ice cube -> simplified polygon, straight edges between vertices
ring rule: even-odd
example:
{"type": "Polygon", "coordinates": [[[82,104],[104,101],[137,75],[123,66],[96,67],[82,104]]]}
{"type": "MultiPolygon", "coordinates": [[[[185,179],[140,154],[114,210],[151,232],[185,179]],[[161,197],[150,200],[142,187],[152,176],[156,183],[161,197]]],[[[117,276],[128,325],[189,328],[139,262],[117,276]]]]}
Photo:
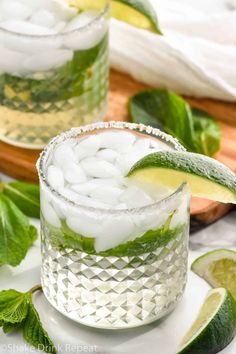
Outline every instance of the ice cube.
{"type": "Polygon", "coordinates": [[[54,30],[28,22],[29,21],[13,20],[9,20],[7,21],[1,22],[0,27],[9,31],[22,34],[37,35],[41,36],[42,35],[52,35],[56,33],[54,30]]]}
{"type": "Polygon", "coordinates": [[[82,183],[86,181],[87,180],[86,175],[84,171],[79,165],[74,162],[70,162],[68,163],[67,163],[64,169],[64,176],[66,181],[70,183],[82,183]]]}
{"type": "Polygon", "coordinates": [[[51,1],[45,0],[41,0],[40,5],[41,3],[42,8],[46,9],[52,12],[59,21],[65,21],[67,22],[77,15],[78,11],[76,8],[69,6],[68,2],[64,0],[49,0],[51,1]]]}
{"type": "Polygon", "coordinates": [[[22,75],[26,73],[27,72],[25,68],[24,68],[22,64],[27,57],[25,54],[10,50],[0,45],[0,72],[3,72],[8,73],[14,75],[22,75]]]}
{"type": "Polygon", "coordinates": [[[185,223],[189,220],[189,205],[190,201],[189,200],[189,196],[188,196],[184,198],[183,199],[177,209],[176,209],[174,214],[171,220],[170,227],[170,228],[174,228],[185,223]]]}
{"type": "Polygon", "coordinates": [[[53,208],[50,203],[49,203],[45,200],[41,200],[41,210],[44,217],[49,224],[55,227],[59,228],[61,225],[60,219],[59,218],[57,214],[53,208]]]}
{"type": "Polygon", "coordinates": [[[114,150],[110,149],[103,149],[99,151],[98,152],[96,156],[101,159],[105,160],[109,162],[114,162],[119,156],[118,152],[114,150]]]}
{"type": "Polygon", "coordinates": [[[108,29],[108,22],[104,21],[102,22],[104,23],[98,22],[88,26],[81,29],[75,30],[71,32],[65,33],[64,40],[64,46],[73,50],[87,50],[94,47],[95,46],[103,39],[108,29]]]}
{"type": "Polygon", "coordinates": [[[65,215],[63,211],[64,208],[62,208],[62,203],[58,204],[60,203],[56,200],[52,200],[52,206],[58,217],[58,218],[63,219],[64,219],[65,215]]]}
{"type": "MultiPolygon", "coordinates": [[[[32,13],[32,8],[23,3],[19,1],[11,0],[1,0],[0,3],[0,12],[2,20],[6,20],[10,19],[15,20],[24,20],[28,18],[32,13]]],[[[0,25],[2,28],[1,24],[0,25]]]]}
{"type": "Polygon", "coordinates": [[[63,173],[61,169],[53,165],[50,165],[47,171],[47,178],[48,182],[52,187],[53,189],[57,190],[62,187],[64,187],[64,180],[63,173]]]}
{"type": "Polygon", "coordinates": [[[127,205],[125,203],[121,203],[117,205],[116,204],[115,209],[122,210],[123,209],[127,209],[127,205]]]}
{"type": "Polygon", "coordinates": [[[154,138],[152,139],[150,139],[150,146],[158,151],[165,150],[172,150],[172,148],[166,143],[162,140],[160,139],[161,140],[154,138]]]}
{"type": "Polygon", "coordinates": [[[62,21],[58,22],[57,22],[55,26],[54,25],[53,30],[57,33],[62,32],[66,25],[66,22],[62,21]]]}
{"type": "Polygon", "coordinates": [[[129,172],[131,168],[140,158],[140,156],[136,153],[131,153],[123,156],[121,156],[117,159],[116,164],[117,168],[119,169],[124,176],[129,172]]]}
{"type": "Polygon", "coordinates": [[[29,7],[34,11],[40,7],[41,3],[42,0],[19,0],[17,1],[29,7]]]}
{"type": "Polygon", "coordinates": [[[91,207],[94,208],[105,209],[109,209],[110,206],[108,204],[104,203],[103,202],[89,197],[83,196],[79,196],[78,201],[77,199],[78,204],[85,206],[91,207]]]}
{"type": "Polygon", "coordinates": [[[89,195],[93,190],[97,188],[96,184],[91,181],[88,182],[79,184],[74,184],[70,186],[71,189],[77,193],[81,194],[82,195],[89,195]]]}
{"type": "Polygon", "coordinates": [[[70,188],[66,187],[64,188],[60,188],[59,191],[60,194],[70,201],[74,202],[78,202],[77,201],[79,197],[79,194],[71,190],[70,188]]]}
{"type": "Polygon", "coordinates": [[[120,176],[120,173],[118,169],[112,164],[106,161],[100,160],[94,157],[89,157],[81,161],[81,165],[82,167],[85,171],[87,175],[91,177],[104,178],[116,177],[120,176]]]}
{"type": "Polygon", "coordinates": [[[125,180],[124,182],[123,178],[96,178],[98,179],[93,179],[92,182],[96,187],[123,187],[125,184],[125,180]]]}
{"type": "Polygon", "coordinates": [[[129,209],[130,208],[136,208],[148,205],[153,203],[153,201],[151,197],[146,193],[142,190],[136,187],[136,186],[132,186],[125,189],[125,190],[121,195],[119,199],[121,203],[122,202],[125,202],[129,209]]]}
{"type": "Polygon", "coordinates": [[[91,10],[89,11],[85,11],[75,17],[69,22],[67,24],[63,32],[67,33],[83,27],[87,25],[93,21],[98,15],[98,12],[96,11],[91,10]]]}
{"type": "Polygon", "coordinates": [[[151,212],[147,213],[143,212],[142,214],[134,215],[133,217],[133,221],[140,231],[146,232],[150,230],[155,230],[159,229],[164,226],[165,223],[168,219],[170,215],[166,211],[162,211],[157,209],[151,212]]]}
{"type": "Polygon", "coordinates": [[[59,144],[56,148],[54,152],[53,161],[55,165],[64,168],[68,162],[76,162],[76,157],[74,152],[72,148],[69,143],[65,142],[66,143],[59,144]]]}
{"type": "Polygon", "coordinates": [[[79,215],[79,212],[77,216],[71,216],[67,217],[66,221],[69,228],[73,231],[85,237],[90,238],[95,238],[101,235],[102,231],[102,226],[99,220],[85,214],[80,213],[79,215]]]}
{"type": "MultiPolygon", "coordinates": [[[[35,55],[37,53],[41,54],[58,48],[61,46],[62,40],[59,36],[45,36],[47,37],[41,36],[36,36],[32,38],[33,37],[27,36],[20,36],[16,34],[10,33],[4,33],[4,37],[1,36],[0,40],[1,44],[2,43],[8,48],[12,50],[17,51],[22,53],[35,55]]],[[[1,35],[1,31],[0,34],[1,35]]]]}
{"type": "Polygon", "coordinates": [[[119,157],[116,162],[116,166],[122,171],[123,175],[126,175],[134,165],[136,163],[141,159],[149,154],[153,152],[151,148],[142,150],[143,149],[138,149],[133,146],[127,151],[127,152],[119,157]]]}
{"type": "Polygon", "coordinates": [[[135,135],[131,133],[125,132],[120,132],[122,131],[116,132],[112,131],[110,132],[105,132],[100,134],[100,136],[102,140],[102,147],[116,150],[120,152],[125,152],[132,146],[136,139],[135,135]]]}
{"type": "Polygon", "coordinates": [[[97,187],[99,188],[94,189],[90,192],[90,196],[93,198],[100,200],[105,203],[107,203],[113,206],[118,204],[118,199],[121,194],[122,194],[123,190],[123,189],[115,187],[104,186],[97,187]]]}
{"type": "MultiPolygon", "coordinates": [[[[69,200],[78,204],[79,205],[87,207],[99,208],[106,209],[109,207],[108,205],[103,203],[100,201],[98,201],[86,196],[78,194],[78,193],[67,187],[65,188],[63,188],[59,189],[59,193],[69,200]]],[[[64,212],[67,216],[71,216],[71,214],[72,214],[70,210],[65,210],[64,212]]]]}
{"type": "MultiPolygon", "coordinates": [[[[34,24],[48,28],[50,28],[56,25],[56,19],[53,13],[49,11],[42,8],[35,12],[34,12],[30,19],[30,22],[34,24]]],[[[55,26],[54,29],[55,31],[55,26]]]]}
{"type": "Polygon", "coordinates": [[[79,142],[75,148],[75,153],[78,160],[80,160],[86,157],[93,156],[97,153],[96,152],[100,149],[101,144],[101,140],[99,135],[92,135],[86,138],[85,138],[79,142]]]}
{"type": "Polygon", "coordinates": [[[35,71],[48,71],[52,69],[55,69],[62,66],[63,65],[67,62],[72,60],[73,56],[73,52],[68,50],[58,49],[59,50],[54,50],[39,54],[33,55],[27,58],[24,62],[24,67],[29,70],[34,72],[35,71]]]}
{"type": "Polygon", "coordinates": [[[141,139],[136,139],[138,140],[134,143],[133,147],[134,151],[140,152],[138,151],[141,151],[142,152],[147,150],[150,146],[150,139],[146,138],[139,138],[141,139]]]}
{"type": "Polygon", "coordinates": [[[99,252],[104,251],[117,246],[120,244],[124,243],[129,238],[132,233],[134,229],[134,224],[129,216],[124,215],[124,216],[109,218],[103,223],[102,230],[102,235],[95,239],[95,248],[97,252],[99,252]]]}

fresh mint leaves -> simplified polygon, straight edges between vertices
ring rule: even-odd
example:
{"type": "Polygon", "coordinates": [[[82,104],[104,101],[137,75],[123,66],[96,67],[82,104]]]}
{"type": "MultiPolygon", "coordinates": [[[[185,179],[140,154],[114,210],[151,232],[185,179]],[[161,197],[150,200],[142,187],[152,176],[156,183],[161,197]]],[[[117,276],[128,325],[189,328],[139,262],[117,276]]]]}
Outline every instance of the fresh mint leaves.
{"type": "Polygon", "coordinates": [[[36,286],[29,291],[25,293],[19,292],[15,290],[5,290],[0,292],[0,325],[3,329],[4,333],[8,333],[13,331],[16,329],[22,329],[24,338],[28,343],[32,345],[36,348],[45,352],[55,354],[56,352],[55,346],[44,329],[40,320],[39,314],[33,304],[32,299],[32,294],[36,291],[41,289],[41,286],[36,286]]]}
{"type": "Polygon", "coordinates": [[[66,223],[62,221],[62,228],[56,228],[52,226],[47,223],[48,234],[53,247],[60,250],[66,248],[70,248],[75,250],[79,250],[87,253],[106,257],[113,256],[118,257],[133,256],[137,256],[143,254],[147,252],[151,252],[155,251],[158,247],[162,247],[176,237],[179,233],[184,232],[186,225],[184,224],[180,225],[176,228],[170,229],[169,226],[173,214],[171,214],[162,228],[147,231],[143,236],[135,238],[134,240],[125,243],[103,252],[97,253],[94,247],[94,238],[86,238],[80,235],[75,233],[67,227],[66,223]]]}
{"type": "Polygon", "coordinates": [[[133,122],[152,126],[160,129],[176,137],[186,148],[189,151],[200,153],[210,156],[214,155],[218,151],[220,147],[221,131],[219,126],[212,117],[202,110],[191,109],[188,103],[181,97],[170,91],[162,89],[150,89],[137,94],[130,99],[129,106],[129,110],[133,122]]]}
{"type": "Polygon", "coordinates": [[[221,134],[221,130],[219,124],[213,121],[212,117],[205,112],[199,109],[193,108],[192,113],[194,125],[195,139],[195,143],[197,147],[198,152],[206,155],[211,156],[215,154],[220,148],[221,134]]]}
{"type": "Polygon", "coordinates": [[[1,243],[0,252],[0,265],[7,264],[13,266],[17,266],[25,257],[28,250],[37,238],[37,230],[34,226],[30,224],[28,217],[26,215],[34,217],[39,217],[39,187],[35,185],[18,182],[14,182],[10,183],[0,183],[0,245],[1,243]]]}
{"type": "Polygon", "coordinates": [[[0,252],[0,264],[8,264],[13,266],[17,266],[24,258],[29,248],[37,238],[37,229],[30,224],[28,219],[12,201],[8,197],[1,193],[0,194],[0,245],[1,243],[0,252]]]}
{"type": "Polygon", "coordinates": [[[3,184],[3,193],[11,199],[24,214],[30,217],[37,218],[41,217],[40,216],[40,205],[39,190],[39,186],[35,184],[32,184],[20,182],[10,182],[12,183],[7,183],[3,184]]]}

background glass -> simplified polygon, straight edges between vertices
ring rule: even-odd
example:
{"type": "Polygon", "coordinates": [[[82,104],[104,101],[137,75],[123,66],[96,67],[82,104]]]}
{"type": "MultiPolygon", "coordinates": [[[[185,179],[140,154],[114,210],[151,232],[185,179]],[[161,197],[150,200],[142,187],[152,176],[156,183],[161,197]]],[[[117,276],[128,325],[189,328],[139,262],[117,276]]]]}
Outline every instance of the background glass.
{"type": "Polygon", "coordinates": [[[0,140],[17,146],[29,148],[42,148],[55,135],[72,127],[97,121],[102,120],[106,114],[108,81],[108,28],[109,6],[107,1],[105,6],[89,24],[71,32],[52,35],[19,34],[0,28],[0,49],[1,53],[0,64],[0,140]]]}

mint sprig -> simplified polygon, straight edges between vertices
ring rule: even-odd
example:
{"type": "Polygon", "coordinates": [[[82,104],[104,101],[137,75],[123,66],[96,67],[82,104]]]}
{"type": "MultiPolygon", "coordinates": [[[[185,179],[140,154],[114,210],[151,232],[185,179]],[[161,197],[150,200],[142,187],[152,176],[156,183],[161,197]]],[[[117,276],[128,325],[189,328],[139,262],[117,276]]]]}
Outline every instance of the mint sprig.
{"type": "Polygon", "coordinates": [[[13,202],[6,196],[2,193],[0,193],[0,245],[1,243],[0,252],[0,264],[8,264],[12,266],[17,266],[25,257],[28,250],[32,245],[37,238],[37,229],[32,225],[30,225],[29,220],[13,202]]]}
{"type": "Polygon", "coordinates": [[[0,325],[3,329],[4,333],[8,333],[13,331],[17,329],[21,329],[25,340],[36,348],[45,352],[55,354],[56,350],[54,345],[48,334],[43,327],[38,313],[33,303],[32,298],[33,293],[41,289],[40,285],[33,288],[25,293],[20,292],[12,289],[6,290],[0,292],[0,325]]]}
{"type": "Polygon", "coordinates": [[[192,109],[184,99],[171,91],[163,89],[150,89],[141,92],[130,98],[129,105],[129,110],[133,123],[142,123],[146,125],[150,125],[176,137],[188,151],[204,154],[210,156],[214,155],[220,148],[221,134],[221,130],[219,124],[208,114],[202,110],[192,109]]]}
{"type": "Polygon", "coordinates": [[[13,266],[17,266],[25,257],[28,250],[37,238],[37,230],[34,226],[30,224],[28,216],[35,217],[39,217],[40,212],[39,195],[39,187],[36,185],[19,182],[6,183],[2,182],[0,184],[0,261],[0,265],[7,264],[13,266]]]}
{"type": "Polygon", "coordinates": [[[2,190],[3,194],[10,198],[17,206],[23,213],[29,217],[38,218],[40,217],[40,205],[39,186],[35,184],[26,183],[16,181],[18,182],[3,183],[3,181],[0,185],[0,190],[2,190]]]}

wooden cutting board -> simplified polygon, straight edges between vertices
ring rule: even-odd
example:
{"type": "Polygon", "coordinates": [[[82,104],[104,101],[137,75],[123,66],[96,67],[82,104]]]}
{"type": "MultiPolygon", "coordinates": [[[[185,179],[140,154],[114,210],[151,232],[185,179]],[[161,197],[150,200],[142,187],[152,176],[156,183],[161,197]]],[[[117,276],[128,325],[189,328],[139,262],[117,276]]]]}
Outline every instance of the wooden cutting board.
{"type": "MultiPolygon", "coordinates": [[[[221,149],[215,158],[224,163],[236,172],[236,103],[228,103],[221,101],[206,99],[198,99],[186,98],[192,106],[202,108],[218,119],[222,127],[223,132],[223,136],[221,149]]],[[[0,171],[4,173],[20,180],[34,182],[38,181],[35,165],[37,159],[39,155],[39,151],[35,150],[20,149],[0,142],[0,171]]],[[[127,109],[128,98],[148,86],[133,80],[130,76],[115,71],[111,71],[111,79],[109,97],[109,111],[106,120],[129,120],[127,109]]],[[[191,230],[195,231],[210,224],[224,215],[233,207],[231,206],[193,197],[191,204],[191,230]]]]}

